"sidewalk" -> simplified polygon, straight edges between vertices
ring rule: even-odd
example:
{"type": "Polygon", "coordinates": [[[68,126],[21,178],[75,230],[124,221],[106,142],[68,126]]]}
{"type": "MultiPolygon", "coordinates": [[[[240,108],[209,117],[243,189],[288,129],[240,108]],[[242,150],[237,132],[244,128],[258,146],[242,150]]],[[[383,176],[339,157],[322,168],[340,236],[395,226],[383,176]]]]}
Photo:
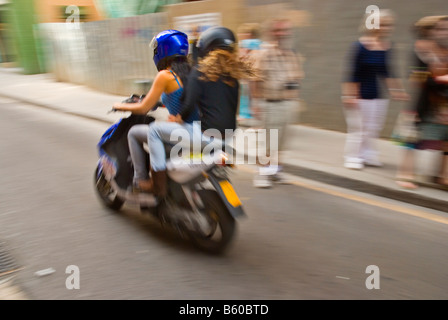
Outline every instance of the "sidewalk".
{"type": "MultiPolygon", "coordinates": [[[[353,171],[343,167],[343,151],[345,140],[345,133],[338,132],[309,127],[302,125],[292,125],[289,130],[289,138],[284,155],[286,161],[284,167],[286,172],[310,179],[389,198],[442,211],[448,212],[448,191],[441,190],[434,184],[430,182],[430,177],[434,175],[437,167],[437,157],[439,153],[428,151],[418,151],[417,166],[419,177],[420,187],[415,190],[407,190],[399,187],[394,180],[396,169],[402,155],[402,148],[389,141],[379,139],[378,144],[384,166],[380,168],[367,167],[361,171],[353,171]]],[[[122,117],[123,113],[107,113],[115,102],[122,100],[127,97],[112,95],[95,91],[84,86],[74,84],[55,82],[50,74],[26,75],[20,74],[19,69],[0,68],[0,96],[18,100],[34,105],[77,116],[85,117],[107,123],[112,123],[122,117]]],[[[162,111],[155,117],[164,115],[162,111]]]]}

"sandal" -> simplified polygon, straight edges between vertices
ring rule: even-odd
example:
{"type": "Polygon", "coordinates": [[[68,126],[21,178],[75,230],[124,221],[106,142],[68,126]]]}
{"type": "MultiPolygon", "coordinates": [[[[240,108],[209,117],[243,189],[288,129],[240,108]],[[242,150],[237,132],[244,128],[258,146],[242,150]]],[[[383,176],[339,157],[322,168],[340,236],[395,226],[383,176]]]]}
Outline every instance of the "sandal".
{"type": "Polygon", "coordinates": [[[419,187],[414,183],[409,181],[397,180],[396,183],[401,187],[407,189],[416,189],[419,187]]]}
{"type": "Polygon", "coordinates": [[[417,189],[418,187],[418,185],[412,181],[414,181],[414,178],[410,176],[398,176],[396,179],[396,184],[403,188],[408,189],[417,189]]]}

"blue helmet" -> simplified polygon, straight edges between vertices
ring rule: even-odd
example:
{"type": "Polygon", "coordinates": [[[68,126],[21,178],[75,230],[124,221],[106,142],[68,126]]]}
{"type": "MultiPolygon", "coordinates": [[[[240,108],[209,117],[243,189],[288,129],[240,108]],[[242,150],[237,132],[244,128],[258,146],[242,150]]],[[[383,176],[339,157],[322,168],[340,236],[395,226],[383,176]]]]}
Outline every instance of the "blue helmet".
{"type": "Polygon", "coordinates": [[[184,33],[180,31],[176,30],[166,30],[161,32],[156,36],[152,39],[150,46],[153,48],[154,52],[153,60],[158,69],[158,70],[162,69],[163,62],[169,57],[184,56],[188,56],[189,47],[188,36],[184,33]]]}

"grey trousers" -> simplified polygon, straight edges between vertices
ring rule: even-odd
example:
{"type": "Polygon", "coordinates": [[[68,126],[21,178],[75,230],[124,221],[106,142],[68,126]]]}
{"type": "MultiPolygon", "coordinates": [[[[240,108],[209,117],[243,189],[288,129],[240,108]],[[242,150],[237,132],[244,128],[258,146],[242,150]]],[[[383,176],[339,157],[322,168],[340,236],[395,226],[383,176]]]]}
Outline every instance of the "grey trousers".
{"type": "Polygon", "coordinates": [[[298,100],[294,100],[271,102],[263,100],[259,100],[261,115],[260,114],[262,128],[266,130],[266,154],[271,158],[270,163],[279,163],[279,152],[284,150],[285,142],[287,139],[287,127],[295,120],[294,117],[298,112],[300,105],[298,100]],[[276,136],[273,136],[274,132],[271,131],[276,131],[276,136]]]}

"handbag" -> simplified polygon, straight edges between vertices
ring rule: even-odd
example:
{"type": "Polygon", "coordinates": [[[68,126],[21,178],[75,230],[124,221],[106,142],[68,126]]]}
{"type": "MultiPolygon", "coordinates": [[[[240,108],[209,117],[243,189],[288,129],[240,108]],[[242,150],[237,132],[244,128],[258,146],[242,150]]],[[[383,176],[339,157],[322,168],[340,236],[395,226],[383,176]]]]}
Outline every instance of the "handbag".
{"type": "Polygon", "coordinates": [[[398,114],[397,120],[392,132],[392,140],[400,144],[415,144],[419,142],[421,136],[420,131],[415,122],[415,114],[403,111],[398,114]]]}

